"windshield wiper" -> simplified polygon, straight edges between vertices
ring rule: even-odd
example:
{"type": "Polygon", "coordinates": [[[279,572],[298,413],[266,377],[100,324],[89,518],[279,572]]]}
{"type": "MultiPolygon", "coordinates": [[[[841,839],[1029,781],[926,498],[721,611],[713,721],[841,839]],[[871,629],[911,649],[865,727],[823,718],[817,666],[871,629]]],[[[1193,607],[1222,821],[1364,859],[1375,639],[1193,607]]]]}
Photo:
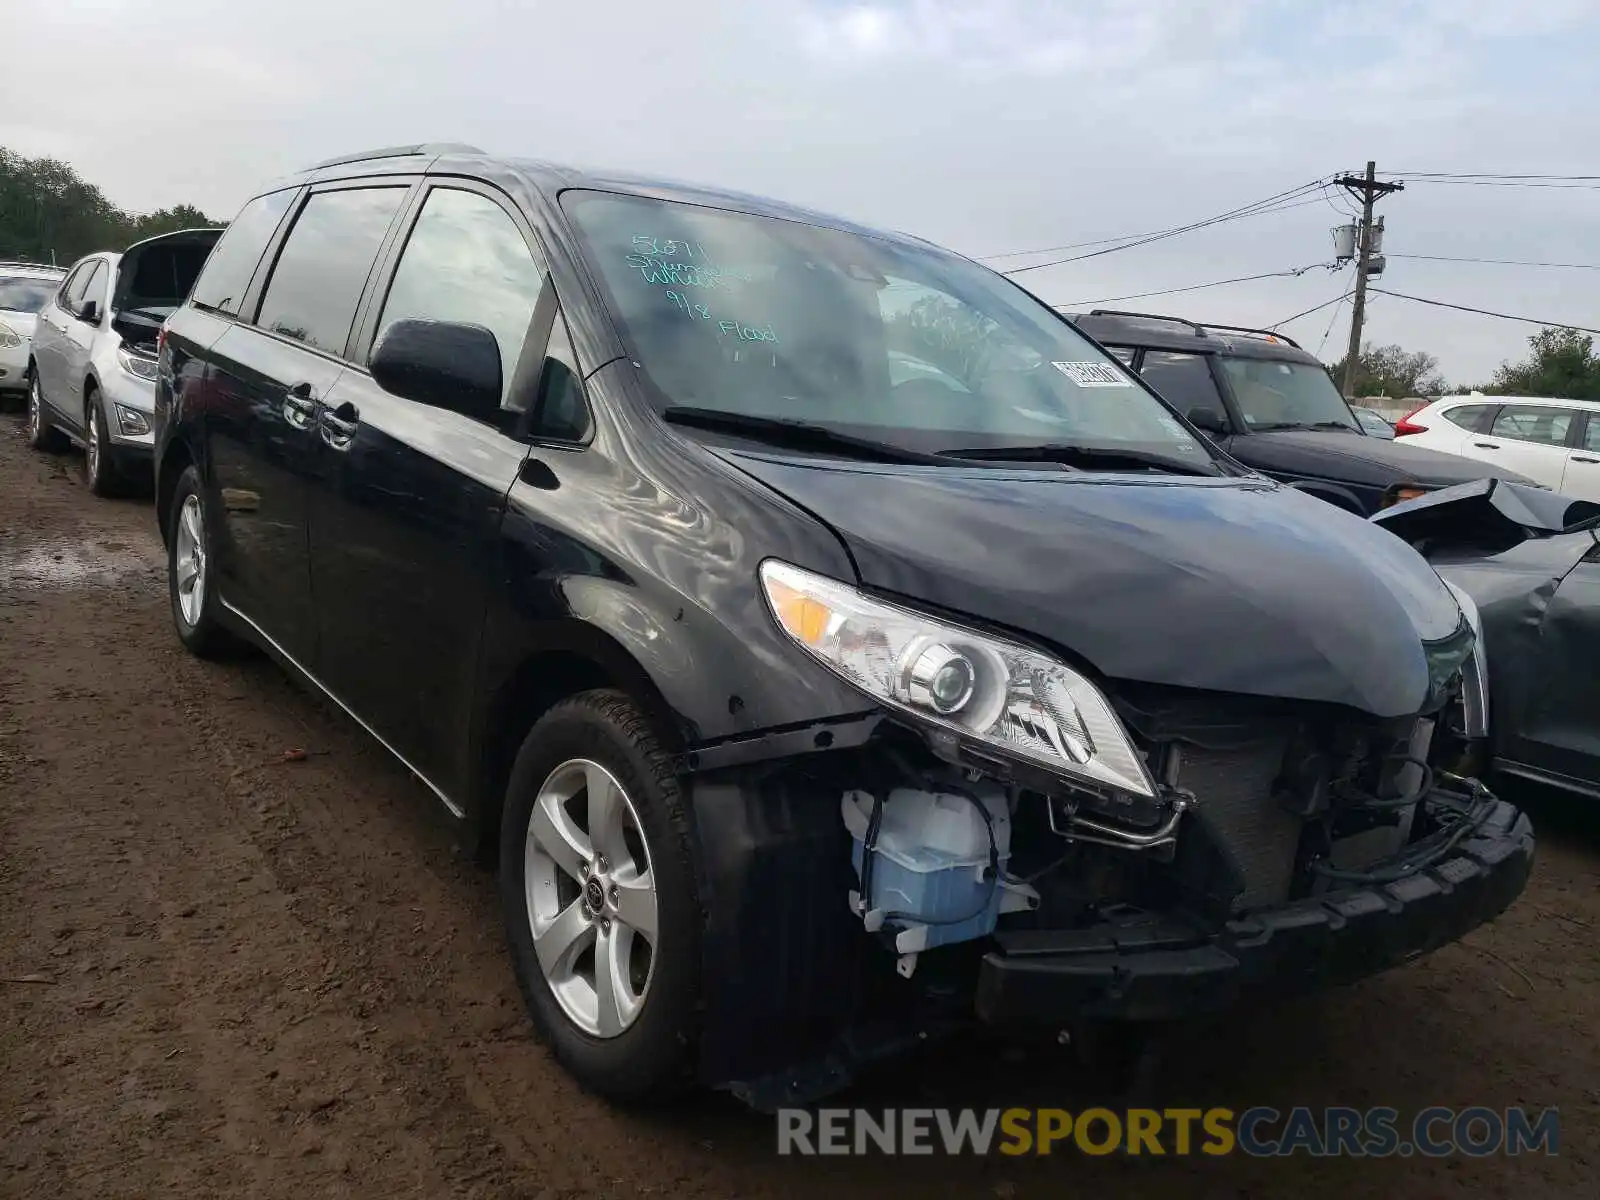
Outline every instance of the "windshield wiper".
{"type": "Polygon", "coordinates": [[[1213,476],[1223,473],[1215,462],[1209,461],[1203,464],[1155,452],[1129,448],[1124,449],[1064,443],[1050,443],[1037,445],[1010,447],[985,447],[942,451],[949,457],[991,461],[1016,462],[1046,461],[1083,468],[1113,469],[1118,466],[1151,467],[1177,474],[1213,476]]]}
{"type": "Polygon", "coordinates": [[[1269,432],[1273,431],[1335,429],[1355,432],[1356,426],[1335,420],[1312,422],[1279,422],[1258,424],[1251,427],[1257,432],[1269,432]]]}
{"type": "Polygon", "coordinates": [[[962,466],[966,464],[947,456],[919,451],[890,443],[844,433],[826,425],[796,419],[763,416],[732,411],[688,406],[669,406],[662,411],[663,418],[669,422],[721,432],[744,435],[781,445],[802,449],[829,450],[872,461],[923,465],[962,466]]]}

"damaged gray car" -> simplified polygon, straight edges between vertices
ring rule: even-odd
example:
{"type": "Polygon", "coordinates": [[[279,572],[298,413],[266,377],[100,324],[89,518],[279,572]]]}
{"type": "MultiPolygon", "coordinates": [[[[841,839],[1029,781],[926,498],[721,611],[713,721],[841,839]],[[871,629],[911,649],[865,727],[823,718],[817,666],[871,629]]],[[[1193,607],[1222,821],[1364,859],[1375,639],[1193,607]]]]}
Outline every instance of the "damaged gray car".
{"type": "Polygon", "coordinates": [[[1600,505],[1504,481],[1486,480],[1449,489],[1394,507],[1372,518],[1428,557],[1443,577],[1474,600],[1484,654],[1487,728],[1473,729],[1466,769],[1534,782],[1589,800],[1600,800],[1600,505]]]}

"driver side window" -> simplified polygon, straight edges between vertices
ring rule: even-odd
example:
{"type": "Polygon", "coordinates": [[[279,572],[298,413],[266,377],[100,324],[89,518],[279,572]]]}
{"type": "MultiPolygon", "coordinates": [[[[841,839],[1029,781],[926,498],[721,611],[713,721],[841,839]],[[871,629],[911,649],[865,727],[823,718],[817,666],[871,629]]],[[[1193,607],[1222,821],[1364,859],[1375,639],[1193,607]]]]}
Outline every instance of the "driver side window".
{"type": "Polygon", "coordinates": [[[86,262],[77,267],[67,278],[62,285],[57,297],[58,304],[69,312],[76,314],[80,307],[84,292],[96,263],[86,262]]]}
{"type": "Polygon", "coordinates": [[[77,298],[73,311],[80,314],[90,301],[97,302],[103,311],[105,304],[105,294],[108,272],[105,263],[101,261],[96,263],[88,275],[81,294],[77,298]]]}

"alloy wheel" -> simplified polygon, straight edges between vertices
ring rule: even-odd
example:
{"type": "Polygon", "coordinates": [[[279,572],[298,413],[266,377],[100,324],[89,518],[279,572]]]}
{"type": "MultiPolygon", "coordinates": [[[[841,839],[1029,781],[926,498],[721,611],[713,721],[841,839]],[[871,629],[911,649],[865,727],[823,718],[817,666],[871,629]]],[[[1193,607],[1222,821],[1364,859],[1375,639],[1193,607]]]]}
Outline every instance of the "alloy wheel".
{"type": "Polygon", "coordinates": [[[42,401],[37,371],[31,376],[28,394],[27,428],[30,441],[37,443],[40,437],[42,422],[42,401]]]}
{"type": "Polygon", "coordinates": [[[100,416],[98,404],[91,400],[88,411],[86,456],[86,462],[90,483],[98,482],[100,471],[100,416]]]}
{"type": "Polygon", "coordinates": [[[184,499],[179,515],[173,551],[173,567],[176,573],[179,607],[183,621],[191,628],[198,624],[203,608],[207,574],[207,568],[203,510],[198,495],[191,492],[184,499]]]}
{"type": "Polygon", "coordinates": [[[658,935],[658,904],[649,854],[635,805],[614,775],[590,759],[570,759],[555,768],[541,786],[531,813],[525,843],[525,901],[536,957],[548,986],[567,1017],[582,1031],[597,1038],[614,1038],[629,1028],[641,1013],[653,974],[658,935]]]}

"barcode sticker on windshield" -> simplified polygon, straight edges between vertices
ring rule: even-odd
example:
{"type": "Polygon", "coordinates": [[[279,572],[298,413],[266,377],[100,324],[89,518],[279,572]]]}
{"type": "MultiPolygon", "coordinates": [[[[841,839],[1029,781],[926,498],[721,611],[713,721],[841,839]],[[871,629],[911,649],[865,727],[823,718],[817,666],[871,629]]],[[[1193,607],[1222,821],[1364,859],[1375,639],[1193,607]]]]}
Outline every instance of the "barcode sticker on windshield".
{"type": "Polygon", "coordinates": [[[1093,362],[1069,362],[1055,361],[1051,364],[1080,387],[1128,387],[1132,386],[1125,376],[1121,374],[1117,368],[1109,364],[1093,362]]]}

